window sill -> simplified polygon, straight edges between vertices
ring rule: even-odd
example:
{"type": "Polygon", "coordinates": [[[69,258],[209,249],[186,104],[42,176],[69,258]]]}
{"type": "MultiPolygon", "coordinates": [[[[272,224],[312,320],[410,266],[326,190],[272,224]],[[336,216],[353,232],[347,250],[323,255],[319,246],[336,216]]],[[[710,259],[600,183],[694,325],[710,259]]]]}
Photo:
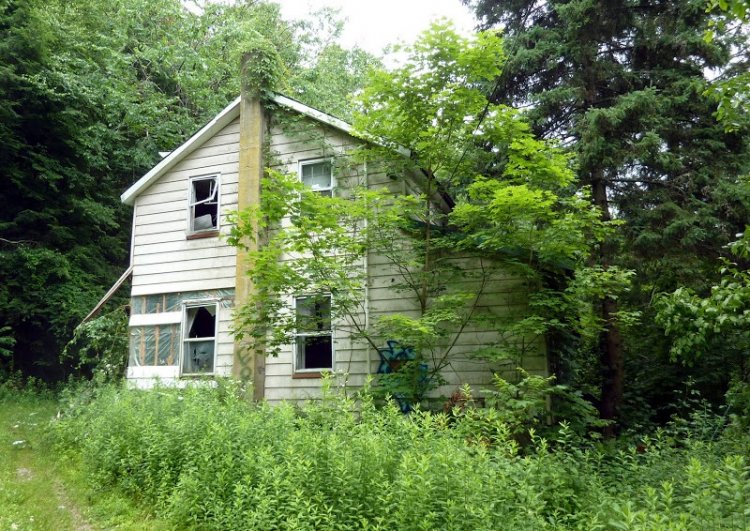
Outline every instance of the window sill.
{"type": "MultiPolygon", "coordinates": [[[[292,374],[292,379],[319,379],[323,377],[323,373],[320,371],[315,372],[296,372],[292,374]]],[[[328,369],[325,371],[329,371],[332,369],[328,369]]]]}
{"type": "Polygon", "coordinates": [[[187,240],[194,240],[199,239],[210,238],[219,236],[219,230],[213,230],[209,231],[202,232],[187,234],[186,237],[187,240]]]}

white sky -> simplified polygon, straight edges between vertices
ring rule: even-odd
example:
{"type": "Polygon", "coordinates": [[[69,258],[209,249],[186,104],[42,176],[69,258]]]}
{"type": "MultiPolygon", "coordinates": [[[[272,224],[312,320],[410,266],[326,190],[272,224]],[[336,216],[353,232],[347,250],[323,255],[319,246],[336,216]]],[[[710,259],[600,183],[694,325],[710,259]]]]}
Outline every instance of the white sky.
{"type": "Polygon", "coordinates": [[[470,33],[476,23],[469,9],[463,6],[459,0],[275,0],[281,7],[283,16],[288,19],[303,19],[309,13],[326,6],[340,9],[340,15],[345,21],[342,45],[346,47],[358,46],[376,55],[381,55],[383,48],[387,45],[402,41],[410,44],[434,19],[442,17],[450,19],[459,32],[470,33]]]}

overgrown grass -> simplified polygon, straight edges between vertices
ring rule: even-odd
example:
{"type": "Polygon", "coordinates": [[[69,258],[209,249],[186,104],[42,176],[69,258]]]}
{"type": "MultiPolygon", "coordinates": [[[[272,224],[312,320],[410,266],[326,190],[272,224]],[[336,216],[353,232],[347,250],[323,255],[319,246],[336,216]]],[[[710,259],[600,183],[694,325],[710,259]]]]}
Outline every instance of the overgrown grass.
{"type": "Polygon", "coordinates": [[[690,430],[661,435],[631,449],[585,448],[563,429],[558,441],[533,440],[531,449],[521,456],[503,424],[477,426],[477,417],[422,413],[402,415],[395,406],[378,410],[366,395],[357,403],[336,396],[302,407],[249,405],[235,386],[222,384],[218,389],[159,390],[148,392],[106,389],[87,406],[74,406],[56,427],[58,444],[68,455],[79,458],[92,479],[103,488],[117,488],[179,529],[308,529],[313,530],[389,529],[487,529],[745,529],[750,527],[750,485],[747,436],[738,434],[712,443],[690,438],[690,430]]]}
{"type": "Polygon", "coordinates": [[[70,452],[63,456],[57,454],[49,437],[49,430],[59,409],[57,400],[52,394],[40,389],[12,385],[0,384],[0,530],[45,530],[55,531],[101,529],[139,530],[152,529],[169,529],[167,525],[148,516],[144,508],[136,506],[131,499],[111,489],[106,492],[92,490],[93,485],[80,462],[80,453],[70,452]]]}
{"type": "Polygon", "coordinates": [[[60,529],[72,529],[71,516],[62,503],[50,503],[50,500],[57,500],[54,480],[48,473],[49,467],[39,465],[44,459],[44,453],[39,451],[42,441],[43,426],[48,424],[55,411],[55,403],[48,399],[44,400],[28,394],[21,394],[13,399],[6,397],[0,400],[0,530],[54,529],[57,525],[60,529]]]}

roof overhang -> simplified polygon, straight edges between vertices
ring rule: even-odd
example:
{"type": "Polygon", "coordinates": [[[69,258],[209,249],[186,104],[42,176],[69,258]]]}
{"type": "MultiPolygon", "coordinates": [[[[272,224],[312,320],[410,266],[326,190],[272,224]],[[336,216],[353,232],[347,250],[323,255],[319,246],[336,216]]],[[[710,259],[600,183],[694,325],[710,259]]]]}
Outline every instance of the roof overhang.
{"type": "Polygon", "coordinates": [[[97,304],[81,322],[79,325],[85,323],[95,316],[101,309],[114,295],[122,286],[127,279],[132,275],[133,269],[133,265],[130,265],[128,268],[100,300],[97,304]]]}

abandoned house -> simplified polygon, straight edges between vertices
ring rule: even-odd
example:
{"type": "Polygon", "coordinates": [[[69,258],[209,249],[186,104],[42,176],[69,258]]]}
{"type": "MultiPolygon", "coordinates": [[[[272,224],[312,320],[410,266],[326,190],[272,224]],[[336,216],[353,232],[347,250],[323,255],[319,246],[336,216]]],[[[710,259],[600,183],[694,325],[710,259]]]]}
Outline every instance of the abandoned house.
{"type": "MultiPolygon", "coordinates": [[[[360,341],[348,336],[330,319],[331,301],[293,293],[295,310],[301,315],[312,315],[319,326],[313,331],[299,329],[295,341],[278,355],[253,360],[250,367],[240,367],[241,349],[232,336],[233,310],[248,289],[243,254],[225,241],[230,229],[228,214],[258,202],[259,178],[265,164],[264,153],[271,153],[276,169],[295,174],[305,184],[326,195],[354,180],[368,187],[387,187],[394,193],[408,193],[420,184],[407,176],[399,178],[354,167],[348,176],[337,175],[330,155],[345,156],[348,150],[364,141],[354,137],[351,125],[277,93],[263,103],[238,97],[190,139],[170,153],[122,195],[122,202],[133,206],[130,276],[132,280],[130,329],[130,357],[126,376],[131,385],[146,388],[157,382],[179,385],[192,379],[225,376],[252,378],[256,397],[272,401],[297,400],[319,396],[322,372],[346,373],[348,385],[361,386],[367,376],[382,369],[384,353],[360,341]],[[326,151],[311,138],[326,138],[326,151]],[[277,120],[281,116],[294,119],[277,120]]],[[[499,339],[492,331],[467,330],[457,341],[449,370],[444,371],[445,382],[432,394],[449,395],[460,385],[485,386],[491,382],[492,368],[484,361],[469,358],[466,353],[499,339]]],[[[372,319],[395,311],[409,312],[408,300],[391,288],[391,271],[371,252],[361,266],[368,269],[364,306],[372,319]]],[[[543,347],[537,346],[535,354],[524,359],[523,366],[532,373],[545,374],[547,370],[543,347]]],[[[501,278],[489,304],[504,305],[515,294],[507,277],[501,278]]]]}

